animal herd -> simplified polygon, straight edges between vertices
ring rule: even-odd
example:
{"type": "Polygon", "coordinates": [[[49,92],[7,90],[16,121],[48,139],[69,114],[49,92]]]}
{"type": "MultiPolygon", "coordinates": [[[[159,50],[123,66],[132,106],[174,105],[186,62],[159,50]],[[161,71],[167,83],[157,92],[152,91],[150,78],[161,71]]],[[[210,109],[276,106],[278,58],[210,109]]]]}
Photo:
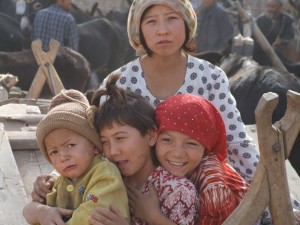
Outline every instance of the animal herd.
{"type": "MultiPolygon", "coordinates": [[[[80,37],[79,51],[76,52],[68,48],[61,48],[56,58],[54,65],[63,83],[66,88],[74,88],[85,92],[89,88],[96,88],[99,84],[105,75],[134,58],[134,50],[130,47],[126,33],[126,24],[114,21],[103,16],[95,18],[75,7],[78,26],[80,37]],[[93,82],[90,82],[93,76],[93,82]]],[[[255,117],[254,112],[257,104],[263,93],[270,92],[276,92],[279,96],[279,103],[273,114],[273,122],[281,119],[284,114],[287,105],[286,98],[286,93],[289,89],[300,93],[300,75],[297,64],[294,71],[291,70],[294,74],[287,72],[281,72],[270,66],[261,66],[249,57],[237,56],[231,55],[219,65],[226,73],[229,79],[231,90],[236,99],[238,108],[245,124],[255,124],[255,117]]],[[[29,88],[32,80],[36,73],[38,66],[30,49],[28,39],[20,29],[19,22],[14,14],[8,15],[8,10],[2,10],[2,6],[8,8],[8,4],[15,5],[16,0],[0,0],[0,73],[10,73],[18,76],[19,80],[18,86],[25,90],[29,88]]],[[[300,137],[299,135],[290,154],[289,161],[300,176],[300,137]]],[[[40,0],[32,0],[31,4],[40,0]]],[[[210,54],[213,58],[217,58],[214,54],[210,54]]],[[[50,90],[43,90],[47,93],[50,90]]],[[[31,15],[27,10],[27,15],[31,15]]],[[[204,54],[199,57],[205,57],[204,54]]],[[[216,63],[215,59],[212,63],[216,63]]]]}

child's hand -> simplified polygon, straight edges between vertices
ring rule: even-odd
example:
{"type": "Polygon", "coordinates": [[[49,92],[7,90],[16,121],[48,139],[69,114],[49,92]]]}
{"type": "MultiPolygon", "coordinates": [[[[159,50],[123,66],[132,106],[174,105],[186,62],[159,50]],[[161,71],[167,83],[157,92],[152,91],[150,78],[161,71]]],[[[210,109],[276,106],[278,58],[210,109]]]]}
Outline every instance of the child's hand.
{"type": "Polygon", "coordinates": [[[147,196],[141,193],[133,187],[127,186],[127,190],[129,199],[129,205],[131,214],[135,215],[138,218],[151,224],[149,221],[151,221],[154,219],[158,218],[157,216],[162,214],[160,209],[158,196],[156,191],[155,188],[152,183],[149,183],[149,190],[150,194],[148,195],[147,196]]]}
{"type": "Polygon", "coordinates": [[[31,194],[33,202],[34,201],[38,201],[36,202],[44,203],[45,201],[46,195],[51,192],[53,186],[56,178],[49,175],[46,176],[38,176],[35,182],[34,183],[34,188],[31,194]]]}
{"type": "Polygon", "coordinates": [[[121,213],[119,209],[113,204],[112,204],[109,209],[101,207],[95,207],[97,208],[89,213],[91,217],[90,216],[89,223],[92,225],[116,225],[114,224],[123,225],[128,225],[128,223],[121,213]]]}
{"type": "Polygon", "coordinates": [[[38,219],[40,223],[40,225],[66,225],[62,218],[63,217],[68,217],[72,216],[73,210],[64,209],[62,208],[52,207],[48,207],[44,209],[46,210],[41,210],[38,219]]]}

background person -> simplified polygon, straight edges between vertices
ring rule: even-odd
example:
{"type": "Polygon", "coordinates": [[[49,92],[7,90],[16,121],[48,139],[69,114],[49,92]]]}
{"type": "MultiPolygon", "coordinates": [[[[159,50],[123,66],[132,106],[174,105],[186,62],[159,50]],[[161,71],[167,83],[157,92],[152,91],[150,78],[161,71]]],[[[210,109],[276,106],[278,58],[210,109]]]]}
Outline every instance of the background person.
{"type": "Polygon", "coordinates": [[[217,0],[201,0],[201,4],[196,10],[197,17],[198,23],[196,35],[196,53],[210,51],[222,52],[226,49],[230,49],[229,45],[232,40],[234,36],[234,27],[230,18],[226,10],[222,6],[218,4],[217,0]]]}
{"type": "Polygon", "coordinates": [[[32,36],[32,40],[40,39],[42,42],[42,47],[44,51],[49,51],[49,43],[52,38],[60,42],[60,45],[72,48],[74,50],[78,51],[79,45],[79,36],[77,27],[76,22],[73,16],[68,12],[72,7],[72,0],[53,0],[56,2],[47,8],[38,11],[35,17],[34,22],[32,36]]]}
{"type": "MultiPolygon", "coordinates": [[[[266,7],[266,12],[262,14],[256,19],[256,23],[265,37],[281,60],[286,60],[294,62],[297,61],[297,54],[296,47],[293,42],[295,37],[295,34],[293,25],[294,19],[288,14],[282,11],[282,7],[285,1],[283,0],[268,0],[266,7]]],[[[271,65],[271,62],[258,43],[255,43],[254,51],[253,55],[255,60],[259,63],[263,65],[271,65]]]]}

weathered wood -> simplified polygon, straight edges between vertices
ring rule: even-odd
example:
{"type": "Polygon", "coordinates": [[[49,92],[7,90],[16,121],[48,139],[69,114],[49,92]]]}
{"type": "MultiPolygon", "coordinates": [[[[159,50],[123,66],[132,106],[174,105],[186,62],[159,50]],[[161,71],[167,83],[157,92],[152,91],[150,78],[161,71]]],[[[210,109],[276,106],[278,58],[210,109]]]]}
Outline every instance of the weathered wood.
{"type": "Polygon", "coordinates": [[[38,149],[38,147],[36,139],[36,134],[35,130],[33,131],[10,131],[6,132],[12,149],[15,150],[38,149]]]}
{"type": "Polygon", "coordinates": [[[43,117],[38,106],[22,104],[8,104],[0,106],[0,123],[3,123],[6,131],[21,131],[21,128],[24,127],[32,126],[36,126],[39,120],[43,117]]]}
{"type": "Polygon", "coordinates": [[[278,123],[274,124],[282,131],[283,135],[283,139],[285,154],[285,158],[287,159],[289,154],[296,139],[298,135],[300,128],[300,115],[296,112],[300,112],[300,104],[299,106],[300,99],[299,94],[295,92],[291,91],[287,92],[287,101],[288,107],[284,116],[278,123]]]}
{"type": "MultiPolygon", "coordinates": [[[[289,161],[290,160],[285,160],[286,169],[289,188],[290,194],[294,196],[296,199],[300,199],[300,178],[295,170],[291,165],[289,161]]],[[[248,134],[253,140],[256,144],[258,146],[257,128],[255,124],[251,125],[246,125],[246,129],[248,134]]]]}
{"type": "Polygon", "coordinates": [[[34,100],[36,99],[17,98],[8,98],[10,99],[0,101],[0,106],[5,105],[10,103],[21,104],[33,105],[41,107],[49,106],[51,99],[40,99],[34,100]]]}
{"type": "MultiPolygon", "coordinates": [[[[291,225],[295,224],[293,214],[290,198],[288,185],[285,164],[285,155],[282,132],[278,127],[272,125],[272,115],[275,108],[278,103],[278,95],[273,93],[265,93],[259,102],[255,111],[258,136],[261,162],[266,168],[266,170],[270,195],[270,209],[272,220],[274,225],[291,225]]],[[[287,110],[288,114],[300,113],[300,111],[294,111],[290,112],[292,106],[288,103],[287,110]]],[[[292,122],[295,126],[296,121],[292,122]]],[[[290,96],[286,97],[290,99],[290,96]]]]}
{"type": "Polygon", "coordinates": [[[23,114],[25,115],[20,115],[2,116],[0,114],[0,121],[4,120],[9,121],[18,121],[23,122],[27,124],[32,124],[30,125],[36,124],[36,126],[45,115],[41,114],[23,114]]]}
{"type": "Polygon", "coordinates": [[[272,219],[274,225],[294,225],[295,223],[291,204],[285,164],[285,160],[288,156],[290,149],[285,149],[291,147],[295,140],[300,128],[300,94],[289,90],[287,95],[288,101],[287,109],[284,116],[278,123],[272,124],[272,114],[278,102],[278,95],[274,93],[265,93],[260,100],[255,111],[258,140],[260,152],[260,160],[251,185],[244,199],[237,208],[227,219],[223,224],[228,225],[237,225],[235,224],[251,225],[259,218],[264,208],[268,205],[271,213],[272,219]]]}
{"type": "Polygon", "coordinates": [[[31,199],[31,193],[33,189],[33,184],[37,177],[37,176],[49,174],[54,170],[53,166],[44,158],[40,150],[36,150],[33,149],[31,150],[14,151],[13,153],[20,172],[21,177],[25,187],[25,191],[28,199],[31,199]]]}
{"type": "Polygon", "coordinates": [[[47,80],[49,87],[53,94],[58,94],[64,87],[53,65],[56,55],[59,49],[59,42],[53,39],[52,38],[49,44],[50,49],[47,53],[42,50],[42,43],[39,39],[32,42],[32,50],[37,62],[39,66],[37,73],[27,94],[26,98],[31,98],[36,99],[40,96],[41,92],[46,80],[47,80]]]}
{"type": "Polygon", "coordinates": [[[21,179],[20,174],[13,155],[10,146],[8,139],[5,133],[3,124],[0,124],[0,137],[1,141],[0,150],[0,225],[23,225],[27,224],[25,220],[22,215],[22,211],[25,204],[27,200],[26,194],[24,190],[24,186],[21,179]]]}

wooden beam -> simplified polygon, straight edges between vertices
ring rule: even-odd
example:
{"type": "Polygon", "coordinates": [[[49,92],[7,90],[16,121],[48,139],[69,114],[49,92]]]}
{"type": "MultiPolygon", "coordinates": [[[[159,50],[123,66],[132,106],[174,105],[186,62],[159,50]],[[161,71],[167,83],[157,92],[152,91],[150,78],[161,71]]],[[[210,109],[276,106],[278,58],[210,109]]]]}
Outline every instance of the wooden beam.
{"type": "Polygon", "coordinates": [[[0,224],[19,225],[23,225],[27,224],[23,217],[22,212],[23,208],[27,201],[26,193],[25,192],[23,183],[21,179],[19,171],[12,152],[8,139],[4,130],[3,124],[0,124],[0,137],[1,141],[0,152],[0,210],[0,224]]]}
{"type": "Polygon", "coordinates": [[[9,140],[12,150],[21,150],[34,149],[38,149],[38,145],[36,139],[36,132],[34,131],[26,131],[28,132],[22,131],[7,131],[7,136],[9,140]]]}

